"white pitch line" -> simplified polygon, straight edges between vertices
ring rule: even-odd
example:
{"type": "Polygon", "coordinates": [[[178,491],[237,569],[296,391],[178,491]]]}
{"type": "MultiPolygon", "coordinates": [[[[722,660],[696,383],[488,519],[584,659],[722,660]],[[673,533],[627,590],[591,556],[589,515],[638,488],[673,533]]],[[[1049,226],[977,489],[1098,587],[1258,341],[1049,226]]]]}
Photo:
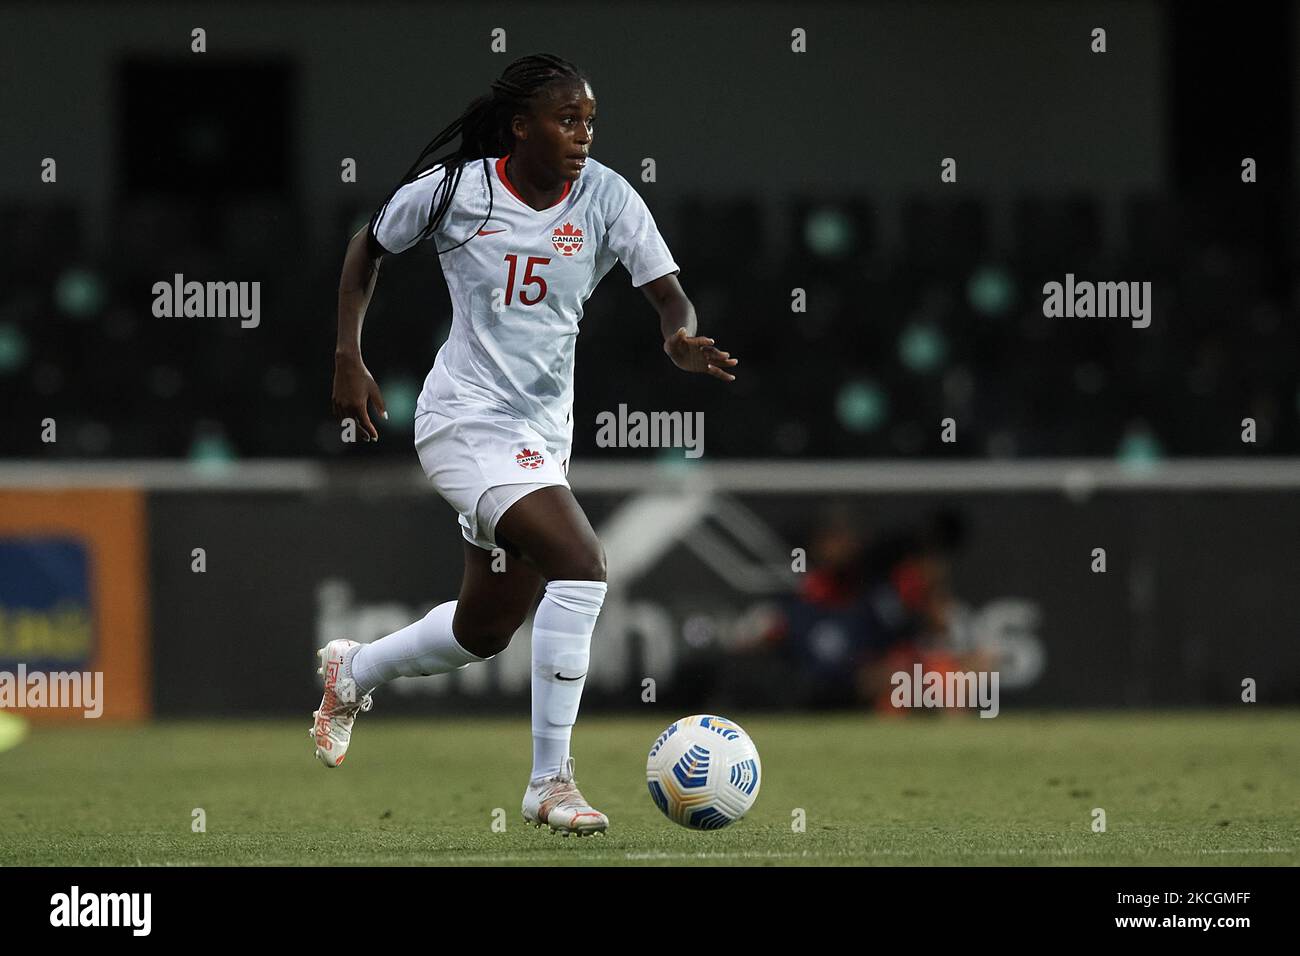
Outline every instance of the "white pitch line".
{"type": "MultiPolygon", "coordinates": [[[[640,861],[671,860],[786,859],[838,859],[858,857],[934,857],[941,860],[950,857],[1008,857],[1041,856],[1060,857],[1113,855],[1139,857],[1156,855],[1275,854],[1300,852],[1300,848],[1286,847],[1205,849],[1193,851],[1147,850],[1119,850],[1100,847],[1092,850],[1063,850],[1024,849],[980,851],[971,849],[938,853],[922,850],[879,849],[856,851],[700,851],[696,852],[573,850],[575,861],[610,860],[640,861]]],[[[560,861],[542,854],[546,852],[544,848],[537,853],[529,854],[434,855],[426,854],[381,857],[365,856],[344,858],[334,861],[339,865],[367,865],[429,863],[532,863],[548,866],[560,861]]],[[[259,861],[252,865],[281,866],[302,865],[300,860],[259,861]]]]}
{"type": "MultiPolygon", "coordinates": [[[[700,851],[696,852],[575,850],[573,859],[579,861],[603,860],[648,861],[660,860],[761,859],[834,859],[883,856],[909,857],[929,856],[941,859],[948,857],[1045,856],[1063,857],[1104,855],[1141,856],[1157,855],[1284,854],[1300,853],[1300,847],[1230,848],[1179,851],[1155,849],[1143,850],[1119,850],[1100,847],[1086,850],[1007,849],[986,851],[969,849],[938,853],[922,850],[877,849],[856,851],[700,851]]],[[[420,863],[531,863],[548,866],[560,861],[544,854],[547,848],[541,848],[537,854],[464,854],[442,855],[418,854],[399,856],[361,856],[336,859],[335,865],[410,865],[420,863]]],[[[141,867],[209,867],[220,864],[211,860],[198,861],[147,863],[137,860],[135,865],[141,867]]],[[[279,859],[231,864],[241,866],[303,866],[302,859],[279,859]]]]}

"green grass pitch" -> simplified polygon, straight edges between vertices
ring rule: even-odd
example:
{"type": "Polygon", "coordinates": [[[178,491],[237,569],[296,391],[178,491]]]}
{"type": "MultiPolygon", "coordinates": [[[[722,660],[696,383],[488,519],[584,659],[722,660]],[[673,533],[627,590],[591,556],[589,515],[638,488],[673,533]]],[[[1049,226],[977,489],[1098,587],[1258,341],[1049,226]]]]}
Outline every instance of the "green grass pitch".
{"type": "Polygon", "coordinates": [[[882,719],[860,715],[802,716],[732,714],[754,737],[764,765],[760,796],[748,818],[725,830],[702,834],[678,828],[658,814],[643,784],[644,757],[670,715],[630,718],[583,717],[575,733],[576,774],[585,794],[612,818],[609,834],[578,840],[525,826],[518,810],[531,756],[528,723],[518,719],[359,720],[347,764],[331,771],[315,762],[307,732],[310,720],[165,722],[141,726],[37,726],[20,745],[0,753],[0,865],[175,865],[422,864],[449,865],[905,865],[909,864],[1172,865],[1300,865],[1300,712],[1255,710],[1232,713],[1114,713],[882,719]],[[1092,832],[1094,807],[1106,811],[1106,833],[1092,832]],[[192,810],[206,813],[206,832],[192,832],[192,810]],[[494,809],[504,810],[505,832],[493,832],[494,809]],[[792,828],[797,807],[807,817],[804,833],[792,828]]]}

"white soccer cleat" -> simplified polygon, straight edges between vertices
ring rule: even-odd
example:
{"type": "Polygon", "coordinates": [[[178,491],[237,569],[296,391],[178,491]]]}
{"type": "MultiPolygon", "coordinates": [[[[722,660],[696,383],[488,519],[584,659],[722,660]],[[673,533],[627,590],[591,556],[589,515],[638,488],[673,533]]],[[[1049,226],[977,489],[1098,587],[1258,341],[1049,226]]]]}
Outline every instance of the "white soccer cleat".
{"type": "Polygon", "coordinates": [[[351,676],[350,661],[360,643],[348,640],[333,640],[317,652],[321,662],[318,673],[324,677],[324,693],[319,709],[313,713],[314,722],[309,734],[315,742],[315,755],[327,767],[337,767],[342,764],[349,746],[354,722],[358,713],[369,711],[374,703],[369,692],[358,702],[356,685],[351,676]]]}
{"type": "Polygon", "coordinates": [[[571,834],[583,836],[606,832],[608,817],[590,806],[577,788],[573,770],[574,762],[571,756],[562,771],[556,776],[529,784],[523,799],[522,811],[525,821],[538,827],[548,825],[553,833],[561,833],[566,837],[571,834]]]}

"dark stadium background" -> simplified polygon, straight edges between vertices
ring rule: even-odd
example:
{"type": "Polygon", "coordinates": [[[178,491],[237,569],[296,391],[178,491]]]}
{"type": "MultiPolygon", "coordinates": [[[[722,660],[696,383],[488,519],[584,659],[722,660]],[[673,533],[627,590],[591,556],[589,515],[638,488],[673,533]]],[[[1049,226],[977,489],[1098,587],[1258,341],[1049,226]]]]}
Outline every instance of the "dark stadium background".
{"type": "MultiPolygon", "coordinates": [[[[1128,454],[1271,456],[1300,454],[1296,371],[1295,19],[1290,5],[1257,5],[1249,17],[1198,4],[842,4],[626,7],[616,19],[572,3],[559,19],[547,5],[285,4],[221,7],[54,4],[1,10],[10,76],[1,94],[10,142],[1,158],[5,279],[0,344],[6,456],[74,458],[199,456],[356,458],[327,426],[335,290],[346,236],[386,195],[422,146],[518,54],[555,49],[591,72],[600,110],[594,154],[638,185],[670,242],[705,329],[742,357],[745,372],[730,390],[680,376],[658,353],[655,315],[617,271],[590,301],[581,339],[577,421],[614,407],[704,410],[710,457],[974,459],[1128,454]],[[174,274],[263,282],[265,322],[256,330],[214,320],[153,320],[149,287],[174,274]],[[1044,319],[1040,287],[1065,275],[1153,282],[1157,316],[1147,331],[1117,321],[1044,319]],[[69,434],[50,450],[27,421],[66,415],[69,434]],[[961,440],[945,446],[935,423],[956,416],[961,440]],[[1261,441],[1243,449],[1239,421],[1256,417],[1261,441]],[[807,29],[810,53],[789,52],[789,30],[807,29]],[[507,28],[508,54],[489,53],[490,30],[507,28]],[[189,53],[189,30],[207,29],[208,52],[189,53]],[[40,160],[58,160],[58,183],[40,183],[40,160]],[[940,183],[942,158],[958,160],[958,183],[940,183]],[[807,289],[808,312],[791,314],[790,289],[807,289]],[[1240,182],[1242,157],[1258,161],[1258,183],[1240,182]],[[1090,53],[1090,30],[1106,28],[1108,52],[1090,53]],[[356,159],[358,182],[340,182],[342,158],[356,159]],[[643,157],[656,159],[657,182],[639,181],[643,157]]],[[[397,410],[388,441],[366,455],[409,461],[409,412],[450,316],[441,277],[427,249],[386,263],[366,328],[365,355],[397,410]]],[[[594,428],[577,429],[578,453],[594,453],[594,428]]]]}
{"type": "MultiPolygon", "coordinates": [[[[303,663],[330,626],[373,638],[455,593],[461,560],[454,516],[423,484],[410,439],[412,406],[451,316],[443,282],[428,247],[385,262],[365,326],[364,353],[393,413],[378,446],[345,445],[329,415],[337,281],[344,247],[424,145],[518,55],[553,50],[588,70],[600,105],[594,156],[630,179],[656,215],[706,332],[742,359],[734,386],[682,375],[663,358],[654,313],[618,266],[589,300],[578,351],[574,487],[598,523],[625,507],[640,525],[611,549],[610,635],[621,669],[591,683],[591,706],[638,707],[641,676],[654,671],[675,707],[870,705],[852,669],[899,638],[934,637],[952,653],[989,649],[1028,676],[1007,698],[1031,706],[1240,705],[1241,680],[1256,679],[1270,704],[1300,701],[1295,572],[1300,566],[1300,412],[1295,111],[1300,29],[1294,6],[1134,2],[733,5],[453,4],[13,4],[0,9],[6,149],[0,152],[0,507],[7,535],[89,535],[79,523],[124,507],[95,491],[110,486],[137,496],[129,555],[87,554],[132,570],[129,602],[117,590],[79,599],[99,630],[72,665],[129,645],[141,698],[121,714],[308,713],[314,685],[303,663]],[[936,636],[931,606],[895,632],[876,604],[825,613],[789,567],[796,547],[858,599],[898,597],[919,566],[988,627],[936,636]],[[595,446],[595,415],[620,407],[705,413],[706,457],[595,446]],[[1153,283],[1155,316],[1146,330],[1121,319],[1044,319],[1041,284],[1065,277],[1153,283]],[[197,280],[262,282],[262,320],[154,318],[151,286],[178,273],[197,280]],[[254,682],[224,688],[196,665],[214,639],[260,665],[254,682]],[[645,545],[661,523],[654,494],[685,496],[706,482],[677,539],[645,545]],[[79,517],[34,519],[33,502],[72,487],[79,517]],[[937,550],[925,531],[939,514],[955,515],[961,539],[937,550]],[[337,617],[325,597],[342,582],[353,616],[337,617]],[[809,53],[790,52],[793,28],[806,29],[809,53]],[[190,53],[192,28],[206,29],[207,53],[190,53]],[[957,159],[957,183],[939,181],[944,157],[957,159]],[[43,158],[57,160],[57,183],[40,182],[43,158]],[[1257,161],[1258,182],[1241,182],[1242,158],[1257,161]],[[495,27],[506,29],[507,53],[489,51],[495,27]],[[793,288],[807,291],[807,312],[791,313],[793,288]],[[340,181],[343,159],[356,159],[357,182],[340,181]],[[794,606],[806,624],[772,628],[794,606]],[[1095,27],[1106,29],[1106,53],[1090,51],[1095,27]],[[193,572],[194,547],[207,549],[208,571],[193,572]],[[1108,549],[1105,575],[1091,568],[1096,547],[1108,549]],[[58,442],[41,441],[44,420],[57,421],[58,442]],[[640,180],[645,157],[656,160],[656,182],[640,180]],[[1241,441],[1244,418],[1256,421],[1256,442],[1241,441]],[[958,440],[940,440],[948,416],[958,440]]],[[[483,686],[389,695],[391,712],[520,705],[487,668],[483,686]]],[[[5,608],[23,611],[24,595],[5,592],[5,608]]]]}

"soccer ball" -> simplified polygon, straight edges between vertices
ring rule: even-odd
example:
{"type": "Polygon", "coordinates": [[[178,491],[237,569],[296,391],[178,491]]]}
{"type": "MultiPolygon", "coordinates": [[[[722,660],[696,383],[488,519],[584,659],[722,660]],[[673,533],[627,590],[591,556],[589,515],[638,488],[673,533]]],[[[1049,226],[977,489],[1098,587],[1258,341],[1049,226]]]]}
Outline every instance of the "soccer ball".
{"type": "Polygon", "coordinates": [[[724,718],[710,715],[694,715],[677,720],[661,734],[650,749],[647,764],[648,787],[655,804],[671,820],[690,829],[710,830],[722,828],[738,820],[750,809],[758,795],[761,777],[761,764],[754,743],[740,726],[724,718]]]}

